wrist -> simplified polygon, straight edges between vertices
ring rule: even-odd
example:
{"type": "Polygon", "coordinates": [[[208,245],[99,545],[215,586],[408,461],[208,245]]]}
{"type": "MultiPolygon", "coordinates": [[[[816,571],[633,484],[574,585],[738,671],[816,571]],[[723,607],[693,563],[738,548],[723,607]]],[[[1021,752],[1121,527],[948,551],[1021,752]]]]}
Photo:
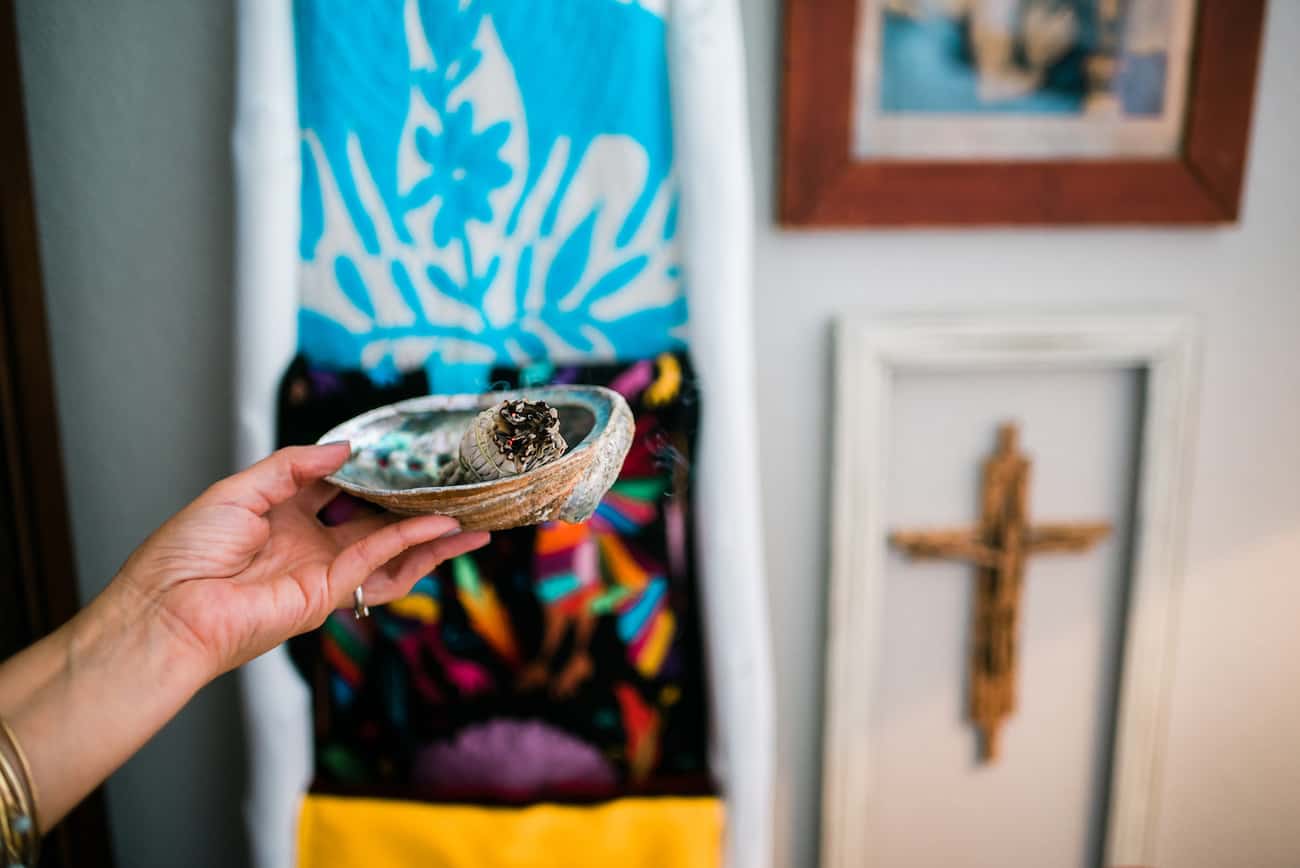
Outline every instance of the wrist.
{"type": "Polygon", "coordinates": [[[48,680],[15,711],[10,721],[30,761],[43,831],[53,824],[167,723],[206,681],[204,671],[157,619],[157,606],[140,605],[119,579],[49,639],[61,658],[48,680]]]}
{"type": "Polygon", "coordinates": [[[168,623],[158,600],[150,598],[124,569],[103,592],[69,622],[70,634],[66,642],[67,663],[65,667],[69,674],[93,674],[128,690],[140,688],[157,692],[159,699],[177,701],[177,708],[217,674],[203,655],[168,623]]]}

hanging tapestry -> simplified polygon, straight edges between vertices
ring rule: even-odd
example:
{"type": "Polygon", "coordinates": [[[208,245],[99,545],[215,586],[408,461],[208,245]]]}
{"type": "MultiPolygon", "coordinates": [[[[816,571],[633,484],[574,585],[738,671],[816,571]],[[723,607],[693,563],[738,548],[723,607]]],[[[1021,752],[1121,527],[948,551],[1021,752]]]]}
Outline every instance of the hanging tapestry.
{"type": "Polygon", "coordinates": [[[480,392],[495,365],[645,358],[680,347],[687,313],[677,240],[678,211],[662,0],[367,0],[299,0],[294,4],[302,174],[300,350],[317,367],[360,371],[385,384],[402,372],[424,368],[434,392],[480,392]]]}
{"type": "MultiPolygon", "coordinates": [[[[399,795],[427,800],[517,804],[535,801],[586,801],[628,794],[712,792],[706,761],[707,722],[690,522],[690,461],[699,408],[689,361],[678,353],[628,365],[552,366],[493,370],[493,385],[592,384],[609,386],[625,396],[636,418],[636,435],[620,476],[591,519],[581,524],[554,523],[496,533],[486,549],[452,560],[418,583],[411,594],[359,621],[348,611],[335,612],[320,631],[297,639],[290,650],[317,692],[317,791],[399,795]]],[[[351,412],[424,392],[421,372],[389,386],[374,386],[367,377],[319,370],[300,358],[283,381],[280,416],[284,442],[310,442],[351,412]]],[[[326,511],[326,521],[341,521],[365,505],[342,497],[326,511]]]]}

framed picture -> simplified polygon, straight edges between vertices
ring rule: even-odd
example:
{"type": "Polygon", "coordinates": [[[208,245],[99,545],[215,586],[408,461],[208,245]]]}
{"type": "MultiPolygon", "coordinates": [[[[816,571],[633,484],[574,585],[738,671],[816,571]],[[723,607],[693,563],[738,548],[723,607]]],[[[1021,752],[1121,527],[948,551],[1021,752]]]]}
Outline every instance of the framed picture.
{"type": "MultiPolygon", "coordinates": [[[[912,862],[891,857],[890,842],[910,831],[931,856],[944,844],[934,825],[966,846],[978,846],[977,834],[954,830],[964,817],[981,826],[980,836],[1008,846],[1022,861],[996,864],[1044,864],[1027,843],[1047,834],[1034,826],[1031,803],[1051,804],[1056,818],[1070,797],[1071,749],[1083,744],[1084,774],[1095,774],[1098,799],[1079,802],[1078,834],[1103,866],[1156,866],[1163,756],[1186,519],[1186,489],[1196,408],[1200,340],[1195,322],[1177,315],[842,320],[837,331],[835,449],[826,670],[821,854],[824,868],[855,868],[912,862]],[[932,420],[934,407],[914,404],[918,380],[926,395],[945,394],[947,417],[964,425],[984,410],[991,396],[1038,421],[1031,428],[1067,433],[1040,443],[1044,486],[1063,467],[1118,480],[1119,498],[1129,504],[1124,543],[1109,553],[1120,575],[1103,607],[1116,622],[1116,641],[1092,643],[1079,597],[1067,599],[1067,619],[1046,623],[1035,616],[1062,609],[1038,609],[1021,623],[1027,657],[1045,659],[1042,679],[1020,695],[1020,735],[1030,739],[1033,719],[1055,731],[1035,746],[1019,740],[1003,768],[973,767],[963,752],[969,736],[944,737],[965,727],[951,678],[965,660],[961,631],[968,597],[948,622],[934,589],[966,574],[908,575],[901,594],[887,542],[909,497],[926,502],[926,516],[943,503],[929,469],[898,478],[896,468],[941,465],[948,459],[933,453],[920,464],[908,460],[919,430],[908,421],[932,420]],[[1087,676],[1104,670],[1114,679],[1075,710],[1068,725],[1093,714],[1104,737],[1087,734],[1071,741],[1061,705],[1037,688],[1065,683],[1082,697],[1087,676]],[[1133,427],[1098,437],[1082,421],[1119,407],[1133,413],[1133,427]],[[1138,377],[1117,402],[1092,400],[1092,377],[1138,377]],[[960,378],[959,388],[937,392],[934,380],[960,378]],[[1062,393],[1078,403],[1080,417],[1062,410],[1062,393]],[[934,647],[951,650],[949,665],[934,663],[934,647]],[[1125,455],[1121,468],[1092,459],[1125,455]],[[903,488],[926,493],[898,497],[903,488]]],[[[1084,578],[1101,560],[1077,573],[1038,572],[1040,602],[1084,578]]],[[[1096,484],[1070,476],[1058,489],[1072,509],[1095,488],[1096,484]]],[[[960,435],[940,434],[945,449],[961,453],[960,435]]],[[[975,483],[972,469],[956,477],[975,483]]]]}
{"type": "Polygon", "coordinates": [[[1220,223],[1238,217],[1265,0],[787,0],[783,137],[780,219],[790,226],[1023,224],[1032,223],[1220,223]]]}

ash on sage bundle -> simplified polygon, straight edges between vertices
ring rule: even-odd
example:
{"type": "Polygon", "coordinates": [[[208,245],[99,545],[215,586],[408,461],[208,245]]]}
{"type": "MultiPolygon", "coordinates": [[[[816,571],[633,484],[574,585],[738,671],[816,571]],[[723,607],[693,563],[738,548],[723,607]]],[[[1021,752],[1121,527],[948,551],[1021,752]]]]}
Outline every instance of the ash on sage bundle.
{"type": "Polygon", "coordinates": [[[558,411],[543,401],[515,399],[485,410],[477,415],[461,439],[457,457],[440,470],[437,485],[455,485],[494,480],[533,470],[561,457],[568,447],[559,430],[558,411]]]}

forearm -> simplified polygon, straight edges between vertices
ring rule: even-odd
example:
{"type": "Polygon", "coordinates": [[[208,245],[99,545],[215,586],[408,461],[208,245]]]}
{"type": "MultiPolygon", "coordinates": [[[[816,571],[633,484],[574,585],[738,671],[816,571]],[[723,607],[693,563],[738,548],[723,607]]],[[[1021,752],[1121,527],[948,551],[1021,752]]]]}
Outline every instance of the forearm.
{"type": "Polygon", "coordinates": [[[24,663],[20,675],[42,682],[5,712],[30,762],[42,832],[51,827],[135,752],[185,704],[207,678],[178,651],[179,644],[150,611],[132,611],[128,601],[109,591],[64,627],[58,636],[49,637],[63,652],[44,650],[39,657],[24,663]]]}
{"type": "Polygon", "coordinates": [[[0,716],[8,718],[56,675],[67,663],[69,629],[66,625],[0,664],[0,716]]]}

